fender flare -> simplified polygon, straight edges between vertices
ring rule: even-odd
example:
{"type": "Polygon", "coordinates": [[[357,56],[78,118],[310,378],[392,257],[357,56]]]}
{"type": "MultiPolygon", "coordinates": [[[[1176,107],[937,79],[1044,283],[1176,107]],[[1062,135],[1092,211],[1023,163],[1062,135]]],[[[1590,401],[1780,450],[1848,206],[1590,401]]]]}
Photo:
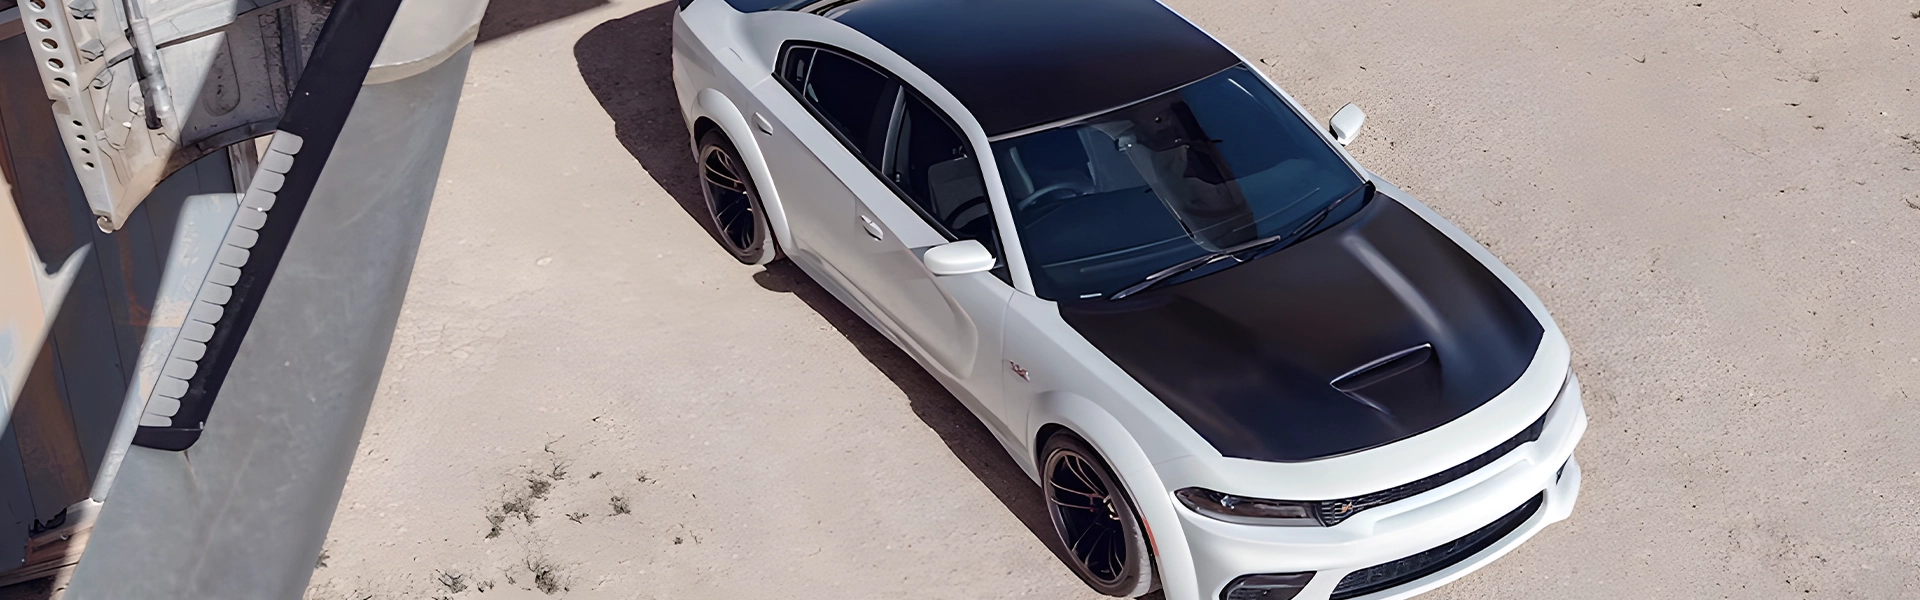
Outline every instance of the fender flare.
{"type": "Polygon", "coordinates": [[[1043,442],[1038,436],[1050,426],[1064,427],[1084,440],[1098,452],[1126,488],[1141,519],[1146,522],[1162,585],[1170,600],[1189,600],[1187,591],[1197,589],[1197,576],[1182,526],[1170,493],[1166,491],[1149,456],[1121,422],[1097,403],[1075,394],[1055,391],[1039,395],[1029,417],[1028,439],[1033,440],[1035,478],[1043,477],[1044,457],[1037,456],[1043,442]]]}
{"type": "MultiPolygon", "coordinates": [[[[790,231],[778,190],[773,182],[753,129],[739,109],[724,93],[712,88],[705,88],[696,94],[693,108],[697,114],[690,115],[689,127],[703,117],[715,123],[739,151],[759,194],[775,242],[782,248],[792,248],[790,231]]],[[[699,140],[693,139],[690,143],[696,145],[693,151],[697,157],[699,140]]],[[[765,255],[770,259],[773,253],[765,255]]]]}

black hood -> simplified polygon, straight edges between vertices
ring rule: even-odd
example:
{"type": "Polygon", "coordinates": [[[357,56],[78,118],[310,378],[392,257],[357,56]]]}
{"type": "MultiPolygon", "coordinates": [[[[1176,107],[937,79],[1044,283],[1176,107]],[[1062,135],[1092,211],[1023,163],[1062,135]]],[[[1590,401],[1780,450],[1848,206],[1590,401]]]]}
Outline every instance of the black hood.
{"type": "Polygon", "coordinates": [[[1378,447],[1434,428],[1474,410],[1511,385],[1530,365],[1544,328],[1508,286],[1460,246],[1396,200],[1378,194],[1353,217],[1280,252],[1200,278],[1118,299],[1062,303],[1063,319],[1167,405],[1225,456],[1277,462],[1307,461],[1378,447]]]}

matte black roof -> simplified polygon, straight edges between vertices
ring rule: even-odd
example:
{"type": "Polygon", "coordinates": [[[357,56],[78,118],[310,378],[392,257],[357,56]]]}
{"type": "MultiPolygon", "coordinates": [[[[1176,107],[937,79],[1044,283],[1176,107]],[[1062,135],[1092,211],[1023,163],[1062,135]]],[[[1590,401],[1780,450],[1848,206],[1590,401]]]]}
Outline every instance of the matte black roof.
{"type": "Polygon", "coordinates": [[[787,9],[821,13],[849,26],[892,49],[934,78],[971,110],[989,137],[1129,104],[1211,75],[1238,62],[1232,52],[1155,0],[818,0],[814,1],[731,0],[737,8],[787,9]]]}

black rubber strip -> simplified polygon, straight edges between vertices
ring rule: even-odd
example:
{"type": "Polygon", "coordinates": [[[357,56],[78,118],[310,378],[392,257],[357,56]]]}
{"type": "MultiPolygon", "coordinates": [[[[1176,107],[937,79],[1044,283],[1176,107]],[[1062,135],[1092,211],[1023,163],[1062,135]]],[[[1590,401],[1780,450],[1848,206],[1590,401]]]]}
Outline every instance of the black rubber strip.
{"type": "Polygon", "coordinates": [[[304,141],[249,254],[229,300],[183,397],[172,427],[140,427],[132,443],[147,448],[175,451],[188,449],[196,442],[305,209],[358,96],[374,58],[387,34],[402,0],[337,0],[322,29],[277,129],[300,137],[304,141]]]}

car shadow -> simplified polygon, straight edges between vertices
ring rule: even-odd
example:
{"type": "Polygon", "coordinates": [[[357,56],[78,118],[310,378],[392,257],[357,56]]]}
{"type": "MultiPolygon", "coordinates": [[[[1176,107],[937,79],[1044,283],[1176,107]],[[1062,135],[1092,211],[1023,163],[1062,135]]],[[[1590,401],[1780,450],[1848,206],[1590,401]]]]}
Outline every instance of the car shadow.
{"type": "MultiPolygon", "coordinates": [[[[574,55],[586,85],[614,122],[616,138],[644,169],[716,243],[715,252],[723,252],[699,190],[689,134],[679,111],[671,77],[671,23],[674,3],[668,2],[595,26],[574,45],[574,55]]],[[[1039,487],[1024,473],[977,417],[916,362],[791,263],[782,260],[753,275],[755,282],[769,291],[793,294],[825,319],[904,393],[913,412],[943,440],[950,450],[1024,526],[1055,555],[1065,560],[1064,549],[1056,541],[1039,487]]],[[[1158,591],[1147,598],[1160,598],[1158,591]]]]}
{"type": "Polygon", "coordinates": [[[692,141],[680,112],[671,77],[671,26],[675,3],[669,1],[593,27],[576,42],[573,51],[581,75],[593,95],[615,124],[615,137],[644,170],[718,245],[721,239],[711,221],[700,187],[692,151],[692,141]]]}
{"type": "Polygon", "coordinates": [[[907,354],[789,261],[780,261],[753,275],[754,281],[766,290],[792,294],[819,314],[904,393],[913,412],[938,435],[951,451],[1035,536],[1052,547],[1053,533],[1040,490],[1010,456],[977,417],[907,354]]]}
{"type": "Polygon", "coordinates": [[[542,26],[608,4],[610,0],[503,0],[488,3],[477,33],[476,44],[483,44],[526,30],[542,26]]]}
{"type": "MultiPolygon", "coordinates": [[[[840,334],[904,393],[914,414],[940,437],[950,450],[1020,522],[1064,564],[1069,559],[1053,530],[1040,489],[1025,473],[980,420],[914,360],[791,262],[782,260],[752,275],[755,282],[766,290],[794,295],[830,323],[840,334]]],[[[1164,600],[1163,592],[1156,590],[1141,600],[1164,600]]]]}

